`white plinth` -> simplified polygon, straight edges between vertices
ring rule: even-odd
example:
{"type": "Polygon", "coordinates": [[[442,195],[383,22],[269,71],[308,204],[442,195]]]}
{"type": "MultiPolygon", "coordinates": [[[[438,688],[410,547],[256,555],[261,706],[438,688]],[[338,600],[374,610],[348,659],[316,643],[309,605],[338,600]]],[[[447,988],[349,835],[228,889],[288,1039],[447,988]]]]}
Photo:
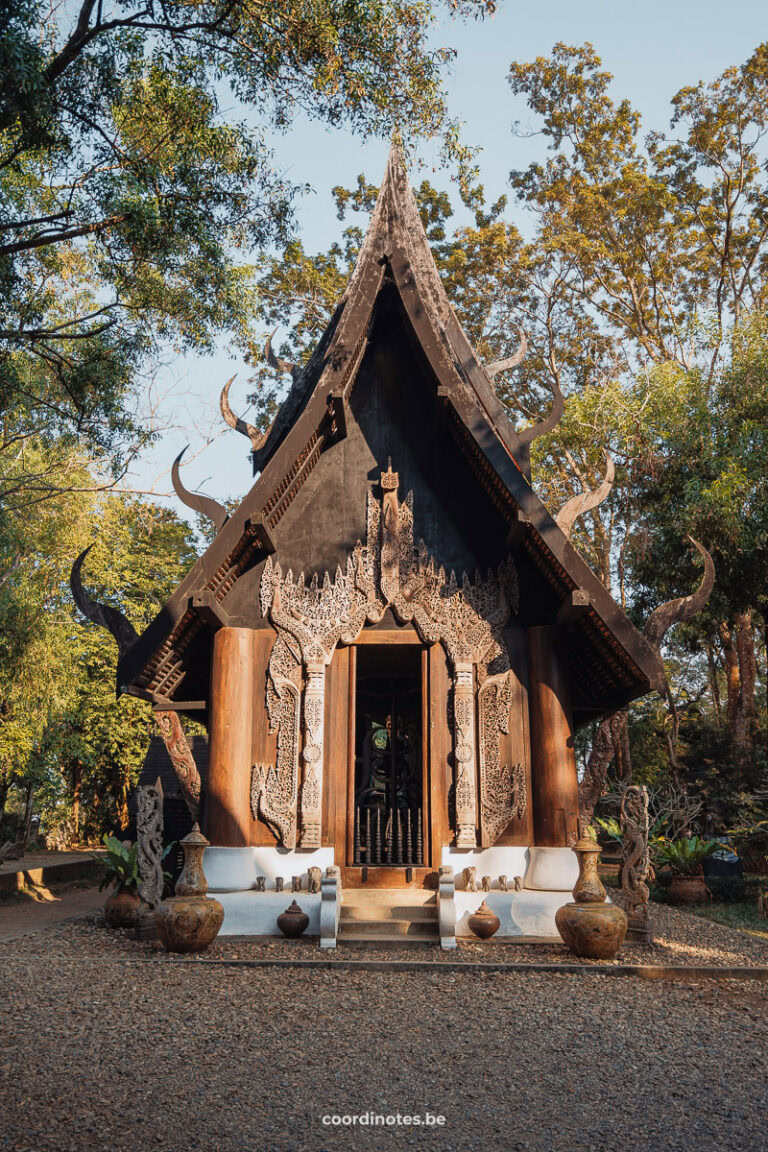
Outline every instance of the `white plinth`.
{"type": "Polygon", "coordinates": [[[578,858],[570,847],[530,847],[528,868],[524,878],[524,888],[545,891],[554,891],[563,890],[571,892],[578,878],[579,870],[578,858]]]}
{"type": "Polygon", "coordinates": [[[294,893],[289,890],[283,892],[265,891],[216,892],[216,899],[223,905],[225,916],[219,936],[281,935],[277,923],[277,916],[287,909],[294,899],[309,917],[309,925],[304,935],[319,936],[321,895],[307,892],[294,893]]]}
{"type": "Polygon", "coordinates": [[[274,890],[276,877],[283,877],[286,889],[290,890],[292,876],[303,876],[303,888],[307,886],[306,874],[309,867],[319,867],[323,871],[334,862],[334,851],[332,847],[309,850],[289,850],[271,846],[257,847],[227,847],[211,846],[204,851],[203,866],[210,894],[255,890],[257,877],[264,875],[266,890],[274,890]]]}
{"type": "Polygon", "coordinates": [[[528,867],[528,855],[530,850],[524,846],[494,846],[485,849],[461,850],[445,845],[442,850],[442,865],[453,867],[457,890],[463,888],[463,869],[474,866],[477,870],[477,882],[479,887],[483,876],[491,876],[492,886],[498,888],[498,877],[505,874],[510,889],[516,876],[524,877],[528,867]]]}

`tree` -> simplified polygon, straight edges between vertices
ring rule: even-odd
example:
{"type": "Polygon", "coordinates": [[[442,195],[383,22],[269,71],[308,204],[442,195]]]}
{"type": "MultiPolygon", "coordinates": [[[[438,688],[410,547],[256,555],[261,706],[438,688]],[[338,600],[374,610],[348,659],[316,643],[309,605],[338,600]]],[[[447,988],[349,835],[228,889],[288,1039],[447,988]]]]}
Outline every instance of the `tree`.
{"type": "MultiPolygon", "coordinates": [[[[317,1],[288,5],[271,0],[150,0],[143,4],[119,3],[107,11],[99,0],[81,0],[75,10],[34,0],[0,0],[4,36],[0,48],[0,296],[0,404],[6,415],[6,444],[29,434],[33,410],[37,410],[36,432],[64,426],[113,456],[118,443],[132,443],[137,429],[125,410],[140,373],[160,344],[209,351],[218,333],[227,331],[247,355],[254,354],[254,296],[246,259],[287,237],[296,190],[277,174],[265,134],[287,130],[299,108],[324,124],[344,125],[363,135],[388,132],[395,123],[411,134],[443,132],[455,154],[462,153],[441,92],[441,71],[448,55],[427,45],[428,28],[438,12],[437,0],[317,1]],[[242,111],[242,120],[226,119],[228,106],[242,111]]],[[[493,0],[461,0],[448,8],[462,17],[493,11],[493,0]]]]}
{"type": "MultiPolygon", "coordinates": [[[[45,784],[48,819],[71,818],[71,832],[96,832],[125,823],[127,797],[140,768],[151,731],[151,711],[145,703],[131,698],[114,699],[117,651],[110,636],[79,618],[68,587],[72,559],[98,534],[98,541],[87,557],[83,577],[96,596],[125,612],[139,630],[146,625],[196,558],[190,527],[166,509],[138,499],[114,496],[41,502],[26,522],[28,538],[22,542],[27,564],[13,570],[0,592],[5,628],[0,656],[0,694],[4,703],[0,717],[0,787],[6,794],[11,786],[24,790],[30,782],[45,784]]],[[[10,522],[18,537],[18,519],[10,522]]]]}

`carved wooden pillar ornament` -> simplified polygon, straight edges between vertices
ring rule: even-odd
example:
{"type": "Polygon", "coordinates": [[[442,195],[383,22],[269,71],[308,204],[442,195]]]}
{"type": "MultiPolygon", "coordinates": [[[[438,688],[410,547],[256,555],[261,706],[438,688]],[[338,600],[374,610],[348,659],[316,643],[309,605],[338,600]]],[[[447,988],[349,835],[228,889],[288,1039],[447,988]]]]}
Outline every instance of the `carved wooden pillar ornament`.
{"type": "Polygon", "coordinates": [[[476,769],[475,725],[475,707],[472,663],[457,663],[454,669],[454,705],[456,774],[455,797],[457,831],[456,836],[456,846],[462,848],[475,848],[477,843],[476,829],[477,819],[477,809],[475,775],[476,769]]]}
{"type": "Polygon", "coordinates": [[[325,688],[325,664],[314,663],[307,667],[307,680],[304,693],[304,744],[303,755],[304,769],[301,796],[301,836],[300,847],[305,848],[316,848],[321,846],[321,826],[324,736],[325,688]]]}

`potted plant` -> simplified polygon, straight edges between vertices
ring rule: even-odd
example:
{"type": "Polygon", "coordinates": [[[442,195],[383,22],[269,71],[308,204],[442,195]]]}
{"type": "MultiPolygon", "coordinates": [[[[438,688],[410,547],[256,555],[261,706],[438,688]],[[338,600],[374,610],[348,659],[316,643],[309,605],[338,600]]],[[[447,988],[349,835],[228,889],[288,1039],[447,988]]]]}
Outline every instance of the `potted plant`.
{"type": "Polygon", "coordinates": [[[137,911],[140,903],[138,892],[139,875],[138,871],[137,844],[129,841],[120,842],[115,836],[105,834],[103,840],[106,850],[106,856],[94,857],[103,865],[104,873],[99,886],[100,891],[111,885],[113,889],[105,904],[105,918],[109,927],[132,927],[135,923],[137,911]]]}
{"type": "Polygon", "coordinates": [[[708,840],[696,835],[672,839],[659,838],[656,842],[655,851],[656,863],[668,867],[672,874],[669,890],[670,901],[677,904],[703,902],[711,895],[703,877],[702,865],[704,860],[713,854],[722,845],[716,840],[708,840]]]}

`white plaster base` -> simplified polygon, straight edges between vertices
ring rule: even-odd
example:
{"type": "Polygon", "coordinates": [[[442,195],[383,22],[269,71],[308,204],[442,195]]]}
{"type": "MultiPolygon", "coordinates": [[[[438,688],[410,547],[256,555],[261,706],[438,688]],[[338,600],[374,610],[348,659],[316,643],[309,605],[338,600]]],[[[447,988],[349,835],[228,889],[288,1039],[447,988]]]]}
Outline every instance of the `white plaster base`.
{"type": "Polygon", "coordinates": [[[483,901],[499,917],[501,924],[495,938],[505,937],[528,936],[552,938],[561,941],[555,922],[555,914],[558,908],[572,900],[572,892],[532,891],[525,890],[517,892],[456,892],[456,936],[461,937],[474,937],[467,924],[469,915],[477,911],[483,901]]]}
{"type": "Polygon", "coordinates": [[[309,917],[309,924],[304,935],[320,936],[320,917],[321,895],[307,892],[293,893],[289,890],[283,892],[265,891],[216,892],[216,898],[224,907],[224,920],[219,936],[281,935],[277,923],[277,916],[287,909],[294,899],[309,917]]]}
{"type": "Polygon", "coordinates": [[[290,850],[270,846],[258,847],[226,847],[210,846],[205,851],[202,864],[210,893],[240,892],[255,889],[257,876],[266,876],[266,890],[274,890],[276,877],[283,876],[285,889],[290,891],[292,875],[303,876],[303,889],[307,887],[306,873],[309,867],[319,867],[324,872],[326,868],[334,863],[334,851],[332,846],[308,851],[290,850]]]}
{"type": "Polygon", "coordinates": [[[492,939],[511,938],[522,936],[550,939],[562,943],[555,921],[555,914],[560,907],[573,901],[572,891],[523,890],[516,892],[455,892],[456,936],[476,938],[467,925],[468,916],[478,910],[482,901],[500,918],[500,928],[492,939]]]}
{"type": "Polygon", "coordinates": [[[513,887],[514,876],[524,877],[528,866],[529,850],[526,846],[493,846],[487,849],[467,850],[462,851],[450,846],[443,846],[441,865],[453,867],[457,890],[462,889],[464,884],[463,872],[465,868],[474,866],[477,870],[477,883],[479,888],[484,875],[491,876],[492,887],[498,887],[498,876],[506,875],[509,887],[513,887]]]}

